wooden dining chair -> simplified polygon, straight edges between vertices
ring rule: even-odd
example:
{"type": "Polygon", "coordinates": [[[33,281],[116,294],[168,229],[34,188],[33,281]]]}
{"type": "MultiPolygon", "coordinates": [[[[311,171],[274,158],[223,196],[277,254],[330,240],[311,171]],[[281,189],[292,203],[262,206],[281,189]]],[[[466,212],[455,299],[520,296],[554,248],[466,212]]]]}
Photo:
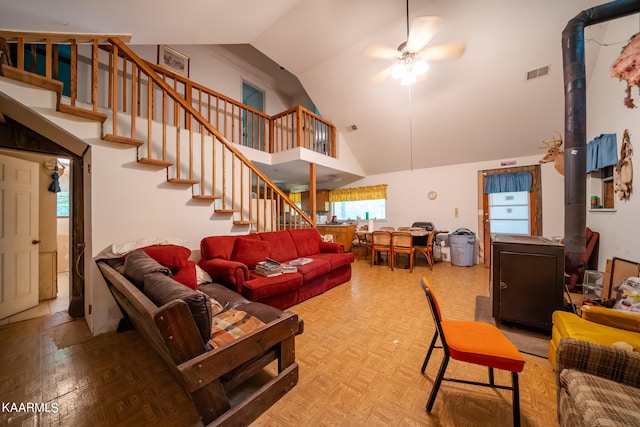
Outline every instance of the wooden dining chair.
{"type": "Polygon", "coordinates": [[[371,233],[365,232],[359,232],[357,233],[358,243],[361,249],[364,253],[365,260],[371,250],[372,244],[372,237],[371,233]]]}
{"type": "Polygon", "coordinates": [[[420,253],[424,254],[432,271],[435,262],[433,255],[433,241],[435,237],[436,231],[437,230],[433,230],[429,232],[427,239],[426,246],[415,246],[415,253],[420,253]]]}
{"type": "Polygon", "coordinates": [[[382,231],[391,232],[395,231],[394,227],[384,226],[385,227],[380,227],[379,231],[382,231]]]}
{"type": "Polygon", "coordinates": [[[372,253],[371,266],[373,267],[375,263],[376,257],[383,252],[387,252],[387,257],[390,263],[391,243],[391,233],[386,231],[374,231],[372,234],[372,246],[371,255],[372,253]]]}
{"type": "Polygon", "coordinates": [[[391,252],[390,269],[393,270],[397,253],[398,254],[407,254],[409,257],[409,267],[411,273],[414,266],[415,249],[413,245],[413,238],[410,232],[401,232],[397,231],[392,233],[391,234],[391,252]]]}
{"type": "Polygon", "coordinates": [[[495,326],[488,323],[472,321],[452,320],[443,320],[439,305],[427,278],[423,277],[421,281],[421,285],[425,293],[434,321],[436,329],[421,369],[422,374],[424,374],[434,348],[443,348],[444,356],[432,388],[426,407],[427,413],[431,412],[442,381],[450,381],[512,391],[513,425],[520,426],[520,415],[518,373],[523,371],[525,361],[522,355],[503,333],[495,326]],[[450,358],[460,361],[488,367],[488,382],[478,382],[461,379],[444,377],[445,372],[450,358]],[[496,384],[494,380],[494,368],[511,372],[512,385],[508,386],[496,384]],[[441,346],[434,345],[440,337],[441,346]]]}
{"type": "Polygon", "coordinates": [[[399,227],[398,226],[397,231],[410,231],[411,229],[411,227],[405,226],[401,226],[403,227],[399,227]]]}

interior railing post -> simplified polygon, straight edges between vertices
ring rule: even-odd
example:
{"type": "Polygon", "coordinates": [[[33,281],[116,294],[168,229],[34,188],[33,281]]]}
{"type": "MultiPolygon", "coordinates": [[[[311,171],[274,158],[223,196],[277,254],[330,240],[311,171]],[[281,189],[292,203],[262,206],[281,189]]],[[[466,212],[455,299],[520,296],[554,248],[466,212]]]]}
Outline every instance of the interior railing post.
{"type": "Polygon", "coordinates": [[[112,83],[112,90],[111,94],[112,103],[111,107],[112,111],[112,132],[114,136],[118,136],[117,128],[118,118],[117,120],[118,88],[118,50],[118,46],[114,45],[113,47],[112,62],[112,77],[110,80],[112,83]]]}
{"type": "Polygon", "coordinates": [[[295,146],[300,147],[304,145],[300,142],[302,142],[303,138],[303,123],[302,110],[300,106],[298,106],[295,111],[296,117],[297,132],[296,133],[296,142],[295,146]]]}
{"type": "MultiPolygon", "coordinates": [[[[45,57],[45,78],[52,79],[52,74],[53,66],[52,68],[53,56],[52,42],[51,38],[46,38],[45,57]]],[[[34,60],[33,69],[34,73],[36,69],[35,66],[35,62],[34,60]]]]}
{"type": "Polygon", "coordinates": [[[93,107],[93,111],[96,112],[98,111],[98,72],[99,68],[98,55],[99,49],[98,44],[98,40],[94,38],[91,51],[92,55],[91,76],[91,102],[93,107]]]}
{"type": "Polygon", "coordinates": [[[17,68],[24,71],[25,56],[24,51],[25,47],[24,42],[24,38],[20,37],[17,41],[17,68]]]}
{"type": "Polygon", "coordinates": [[[78,79],[77,60],[78,47],[75,40],[72,40],[70,46],[70,102],[71,106],[75,106],[77,97],[77,77],[78,79]]]}

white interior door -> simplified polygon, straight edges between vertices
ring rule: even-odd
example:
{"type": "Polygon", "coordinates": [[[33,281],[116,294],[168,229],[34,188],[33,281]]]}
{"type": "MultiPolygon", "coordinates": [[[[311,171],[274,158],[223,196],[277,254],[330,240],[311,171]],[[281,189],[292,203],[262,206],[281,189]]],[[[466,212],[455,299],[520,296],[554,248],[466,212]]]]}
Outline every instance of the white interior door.
{"type": "Polygon", "coordinates": [[[38,265],[39,255],[38,240],[39,236],[38,223],[38,192],[39,164],[7,156],[0,155],[0,319],[4,318],[38,305],[39,300],[38,265]]]}

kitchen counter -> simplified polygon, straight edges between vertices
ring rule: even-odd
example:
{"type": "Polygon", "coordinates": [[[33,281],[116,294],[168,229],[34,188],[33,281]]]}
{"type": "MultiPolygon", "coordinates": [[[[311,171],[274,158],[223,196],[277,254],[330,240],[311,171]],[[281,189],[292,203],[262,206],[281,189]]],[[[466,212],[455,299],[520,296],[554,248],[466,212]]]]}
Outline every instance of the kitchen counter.
{"type": "Polygon", "coordinates": [[[354,238],[355,234],[356,226],[355,224],[333,224],[321,224],[316,226],[316,227],[321,235],[331,234],[333,237],[333,241],[338,243],[342,243],[346,252],[351,251],[352,242],[354,238]]]}

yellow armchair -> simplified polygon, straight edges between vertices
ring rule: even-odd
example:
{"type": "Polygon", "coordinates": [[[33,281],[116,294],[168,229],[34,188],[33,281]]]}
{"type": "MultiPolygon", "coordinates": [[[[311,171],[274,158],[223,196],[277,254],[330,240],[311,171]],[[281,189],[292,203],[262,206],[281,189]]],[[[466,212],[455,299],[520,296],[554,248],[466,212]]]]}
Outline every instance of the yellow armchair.
{"type": "Polygon", "coordinates": [[[558,311],[554,312],[552,316],[553,325],[552,330],[552,336],[549,347],[549,360],[554,370],[556,366],[556,352],[561,338],[567,337],[610,346],[617,342],[622,341],[632,345],[635,351],[640,352],[640,314],[594,306],[582,306],[582,317],[570,312],[558,311]]]}

